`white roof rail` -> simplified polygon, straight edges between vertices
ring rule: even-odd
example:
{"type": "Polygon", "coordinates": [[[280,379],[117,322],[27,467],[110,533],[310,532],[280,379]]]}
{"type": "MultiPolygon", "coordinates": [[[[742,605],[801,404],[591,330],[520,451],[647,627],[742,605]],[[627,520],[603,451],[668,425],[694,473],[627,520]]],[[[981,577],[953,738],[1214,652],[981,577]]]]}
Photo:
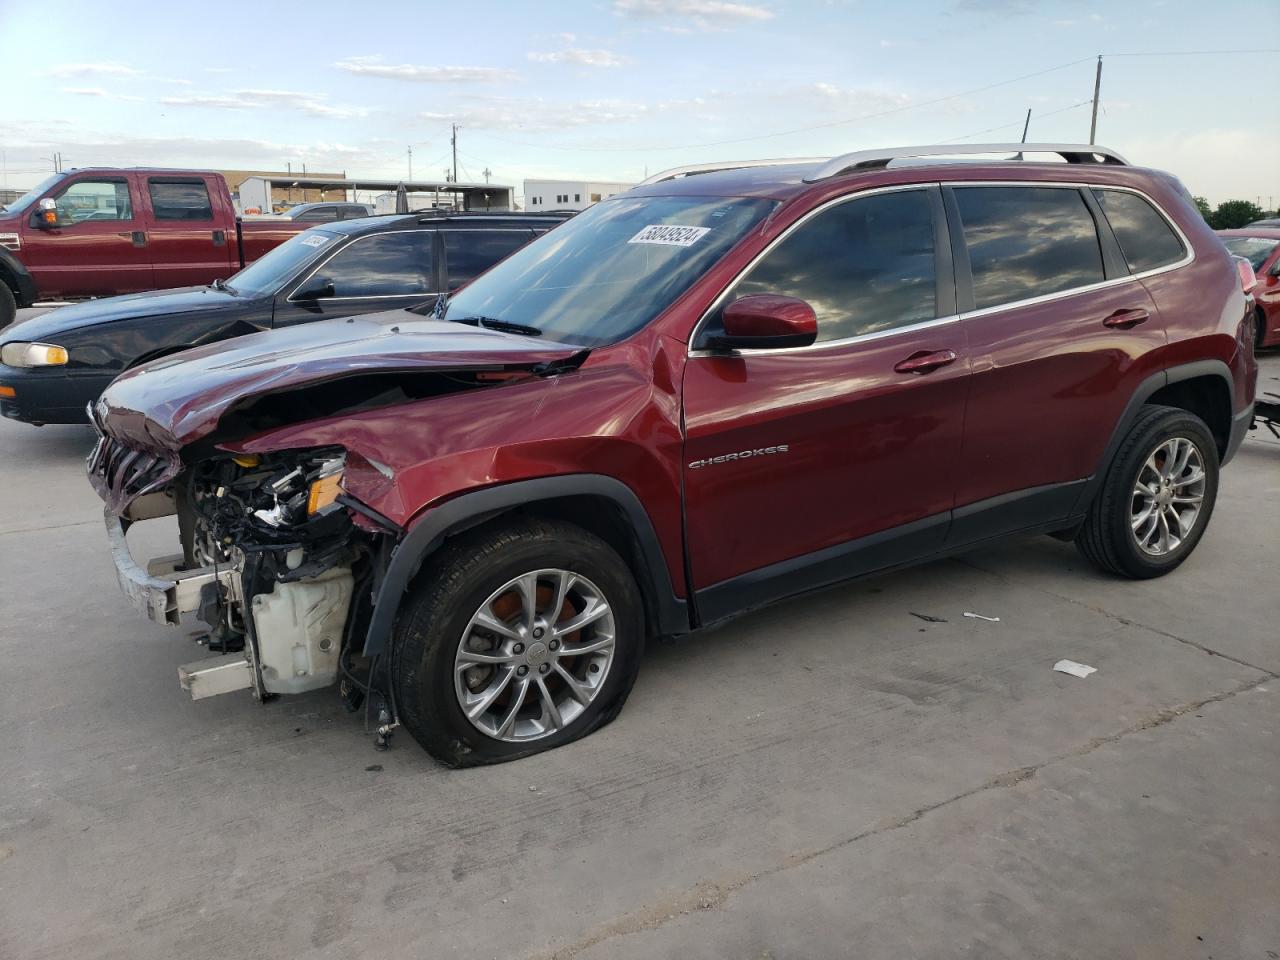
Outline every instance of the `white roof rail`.
{"type": "Polygon", "coordinates": [[[671,168],[651,176],[636,186],[650,185],[688,175],[746,168],[793,164],[821,163],[829,159],[825,157],[810,157],[808,158],[785,158],[741,161],[728,161],[694,164],[671,168]]]}
{"type": "Polygon", "coordinates": [[[1127,161],[1112,149],[1094,144],[995,143],[981,144],[947,144],[901,147],[853,152],[832,158],[804,179],[811,183],[849,172],[884,168],[893,160],[929,157],[942,157],[1008,153],[1018,155],[1030,153],[1044,153],[1057,154],[1070,163],[1097,163],[1127,165],[1127,161]]]}

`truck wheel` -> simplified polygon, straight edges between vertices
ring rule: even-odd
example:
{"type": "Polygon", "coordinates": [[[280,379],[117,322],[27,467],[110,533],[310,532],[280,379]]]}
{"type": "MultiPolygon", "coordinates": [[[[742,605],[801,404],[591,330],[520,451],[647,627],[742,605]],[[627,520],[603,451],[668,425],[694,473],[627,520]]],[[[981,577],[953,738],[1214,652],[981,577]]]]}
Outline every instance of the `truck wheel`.
{"type": "Polygon", "coordinates": [[[4,328],[15,319],[17,309],[16,300],[12,291],[4,281],[0,279],[0,328],[4,328]]]}
{"type": "Polygon", "coordinates": [[[392,639],[391,681],[399,719],[412,736],[440,762],[455,767],[502,762],[557,747],[586,735],[616,717],[634,683],[644,645],[644,617],[638,588],[626,564],[610,546],[581,528],[560,521],[526,520],[460,537],[423,569],[401,610],[392,639]]]}
{"type": "Polygon", "coordinates": [[[1159,577],[1180,565],[1195,548],[1209,522],[1218,490],[1219,464],[1216,442],[1203,420],[1186,410],[1162,406],[1145,406],[1115,456],[1075,542],[1083,555],[1103,571],[1136,579],[1159,577]]]}

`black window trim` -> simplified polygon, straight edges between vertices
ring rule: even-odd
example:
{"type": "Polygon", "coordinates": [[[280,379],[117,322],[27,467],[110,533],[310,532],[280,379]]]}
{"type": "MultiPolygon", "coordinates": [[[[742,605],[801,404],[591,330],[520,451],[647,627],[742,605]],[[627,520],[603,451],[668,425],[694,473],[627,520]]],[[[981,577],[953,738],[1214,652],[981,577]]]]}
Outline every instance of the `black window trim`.
{"type": "Polygon", "coordinates": [[[957,283],[953,265],[953,247],[948,241],[941,191],[938,183],[920,182],[863,190],[829,199],[803,214],[774,238],[760,251],[729,281],[699,318],[689,339],[688,357],[725,357],[726,352],[696,347],[704,327],[719,310],[739,281],[772,251],[796,230],[813,218],[839,205],[882,194],[912,191],[927,192],[932,212],[935,254],[936,300],[935,312],[940,314],[933,319],[844,338],[816,342],[808,346],[787,348],[744,348],[732,351],[728,355],[752,356],[783,355],[803,355],[817,351],[837,349],[853,344],[889,337],[958,322],[960,317],[956,310],[957,283]]]}
{"type": "Polygon", "coordinates": [[[1157,275],[1187,266],[1196,259],[1194,248],[1175,220],[1148,194],[1135,188],[1110,184],[1030,180],[992,181],[943,182],[942,186],[952,233],[952,247],[955,252],[957,295],[960,308],[959,319],[966,320],[1013,309],[1036,305],[1103,289],[1157,275]],[[1104,280],[1034,297],[1001,303],[975,310],[970,265],[953,191],[957,189],[982,187],[1042,187],[1074,190],[1081,194],[1087,207],[1094,217],[1102,248],[1104,271],[1104,280]],[[1184,247],[1184,257],[1169,264],[1136,273],[1131,273],[1109,224],[1092,194],[1093,189],[1115,190],[1135,194],[1149,203],[1171,228],[1184,247]]]}
{"type": "MultiPolygon", "coordinates": [[[[295,294],[333,258],[363,240],[375,237],[408,233],[428,233],[433,235],[431,248],[433,260],[431,274],[436,290],[411,293],[325,297],[325,303],[344,301],[401,299],[421,297],[425,301],[439,296],[443,289],[441,272],[442,260],[442,239],[437,228],[426,228],[377,231],[352,238],[349,242],[339,245],[314,265],[301,280],[294,284],[285,300],[289,304],[304,302],[295,299],[295,294]]],[[[288,282],[281,287],[287,287],[288,282]]]]}

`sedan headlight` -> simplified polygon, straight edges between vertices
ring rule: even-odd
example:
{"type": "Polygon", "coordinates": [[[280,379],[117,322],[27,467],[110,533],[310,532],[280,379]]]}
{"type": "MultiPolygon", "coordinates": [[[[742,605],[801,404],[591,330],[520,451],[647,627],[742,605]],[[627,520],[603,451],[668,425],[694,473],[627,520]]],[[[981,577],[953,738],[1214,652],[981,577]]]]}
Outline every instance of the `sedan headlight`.
{"type": "Polygon", "coordinates": [[[12,342],[0,347],[0,363],[12,367],[23,368],[67,365],[69,357],[67,349],[61,346],[51,344],[30,342],[12,342]]]}

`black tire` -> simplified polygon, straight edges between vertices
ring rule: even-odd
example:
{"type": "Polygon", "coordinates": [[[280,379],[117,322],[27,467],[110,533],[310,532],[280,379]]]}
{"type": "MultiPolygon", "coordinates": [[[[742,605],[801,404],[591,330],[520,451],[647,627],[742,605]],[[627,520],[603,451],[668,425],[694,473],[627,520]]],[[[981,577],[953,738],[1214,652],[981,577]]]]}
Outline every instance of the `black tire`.
{"type": "Polygon", "coordinates": [[[0,330],[16,319],[17,304],[12,289],[0,278],[0,330]]]}
{"type": "Polygon", "coordinates": [[[532,519],[500,520],[450,541],[424,568],[407,593],[392,636],[390,667],[392,690],[400,723],[435,759],[452,768],[511,761],[572,742],[610,722],[620,711],[634,684],[644,647],[645,623],[642,602],[633,576],[622,558],[603,540],[570,523],[532,519]],[[479,730],[465,715],[454,687],[454,659],[470,620],[492,594],[513,579],[533,570],[563,569],[587,578],[602,591],[614,615],[615,641],[613,658],[598,692],[581,714],[562,728],[540,739],[517,742],[496,739],[479,730]]]}
{"type": "Polygon", "coordinates": [[[1075,541],[1082,555],[1104,572],[1135,579],[1147,579],[1164,575],[1180,565],[1195,548],[1208,525],[1216,499],[1219,475],[1219,457],[1216,442],[1204,421],[1194,414],[1179,408],[1151,405],[1144,407],[1118,449],[1075,541]],[[1192,528],[1179,545],[1158,557],[1140,549],[1131,525],[1134,491],[1140,470],[1159,445],[1174,437],[1193,441],[1201,455],[1205,477],[1201,508],[1192,528]]]}

